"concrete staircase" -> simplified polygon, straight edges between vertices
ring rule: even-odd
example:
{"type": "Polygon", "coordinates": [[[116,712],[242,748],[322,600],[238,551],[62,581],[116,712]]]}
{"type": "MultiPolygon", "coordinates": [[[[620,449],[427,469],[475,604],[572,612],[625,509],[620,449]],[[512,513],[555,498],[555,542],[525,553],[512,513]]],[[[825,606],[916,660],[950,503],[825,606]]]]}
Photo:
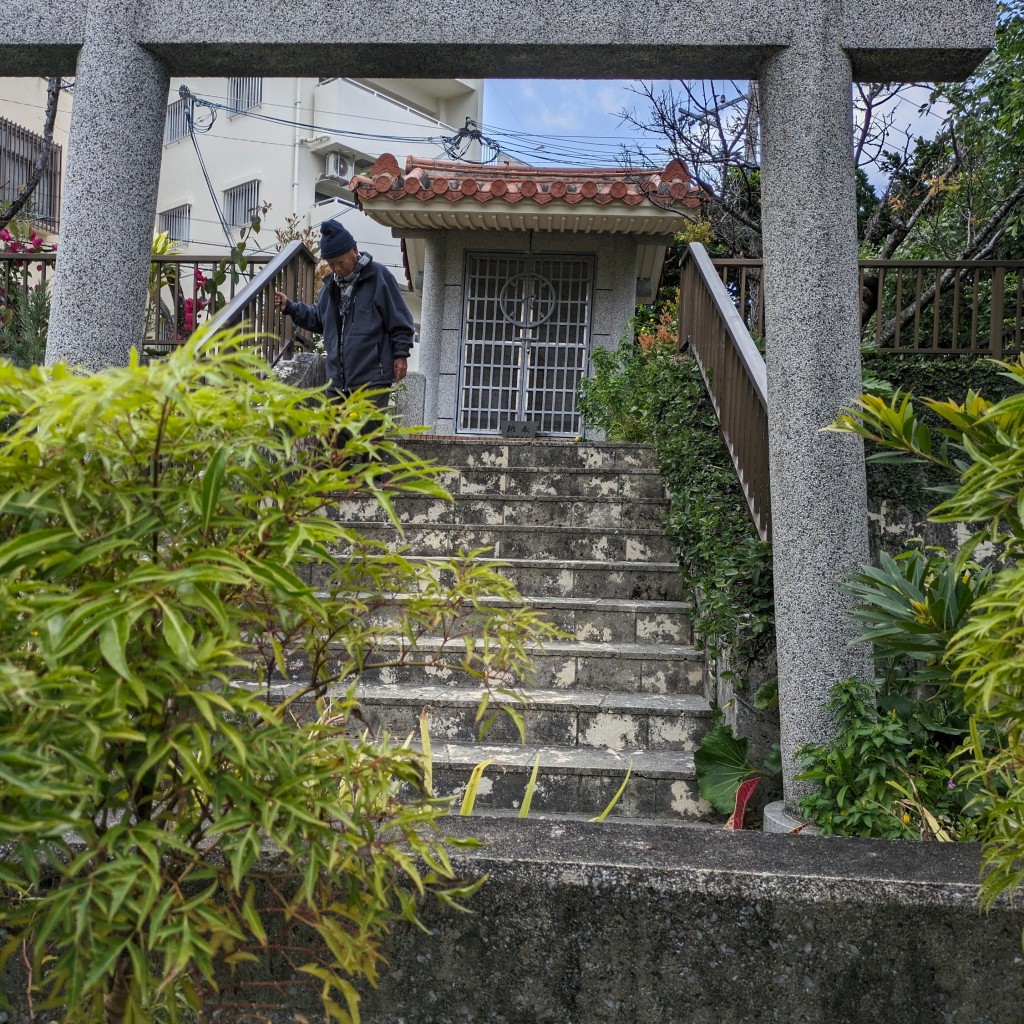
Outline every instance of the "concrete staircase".
{"type": "MultiPolygon", "coordinates": [[[[357,692],[370,725],[401,735],[417,730],[421,708],[430,705],[434,788],[440,794],[461,792],[477,762],[493,758],[478,792],[477,812],[512,813],[519,807],[535,760],[540,753],[540,772],[531,812],[593,816],[605,809],[631,766],[630,781],[614,815],[692,821],[708,817],[711,808],[699,799],[691,753],[710,724],[711,709],[704,695],[704,661],[692,646],[686,605],[680,601],[678,572],[659,518],[667,506],[650,450],[636,445],[428,438],[407,442],[416,454],[453,468],[442,479],[455,501],[410,497],[395,502],[410,554],[416,558],[453,554],[460,548],[490,547],[525,598],[572,638],[547,644],[535,656],[536,680],[523,710],[528,742],[522,745],[512,721],[501,715],[483,744],[475,741],[474,717],[480,690],[462,675],[445,669],[395,668],[364,672],[357,692]]],[[[368,500],[341,502],[337,513],[369,537],[395,545],[399,538],[380,508],[368,500]]]]}

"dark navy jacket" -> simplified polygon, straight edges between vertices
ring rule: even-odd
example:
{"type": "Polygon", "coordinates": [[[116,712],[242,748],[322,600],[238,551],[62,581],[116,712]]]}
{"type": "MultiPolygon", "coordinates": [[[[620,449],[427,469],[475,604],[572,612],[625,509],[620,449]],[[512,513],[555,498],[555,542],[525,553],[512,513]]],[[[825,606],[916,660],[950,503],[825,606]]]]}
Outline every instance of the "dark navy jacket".
{"type": "Polygon", "coordinates": [[[300,327],[323,335],[327,356],[328,392],[350,391],[362,386],[385,387],[394,382],[393,360],[398,357],[409,357],[414,337],[414,322],[393,276],[389,271],[371,260],[358,274],[344,321],[344,337],[340,347],[338,332],[338,306],[342,290],[332,275],[327,278],[314,305],[289,301],[283,309],[300,327]]]}

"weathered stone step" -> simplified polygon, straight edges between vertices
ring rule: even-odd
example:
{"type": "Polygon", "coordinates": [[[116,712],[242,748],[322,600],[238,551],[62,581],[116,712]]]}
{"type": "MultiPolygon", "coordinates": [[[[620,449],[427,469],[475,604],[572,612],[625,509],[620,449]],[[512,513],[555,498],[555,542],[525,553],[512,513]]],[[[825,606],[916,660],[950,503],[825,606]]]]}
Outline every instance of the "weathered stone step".
{"type": "MultiPolygon", "coordinates": [[[[523,701],[510,704],[523,718],[527,743],[573,747],[636,748],[684,750],[696,748],[709,726],[713,709],[704,697],[695,695],[627,694],[580,690],[530,690],[525,693],[523,701]]],[[[355,691],[371,729],[397,735],[418,734],[421,710],[428,706],[431,740],[473,742],[478,734],[476,715],[483,690],[432,685],[370,685],[361,683],[355,691]]],[[[499,710],[486,739],[491,743],[517,743],[520,737],[513,719],[499,710]]]]}
{"type": "Polygon", "coordinates": [[[469,550],[487,548],[492,558],[500,560],[522,558],[558,560],[667,561],[673,557],[673,542],[659,529],[651,530],[602,527],[541,527],[528,525],[488,526],[440,523],[406,525],[401,536],[391,524],[369,523],[351,523],[365,539],[386,544],[391,548],[407,547],[410,552],[419,555],[451,556],[461,548],[469,550]]]}
{"type": "MultiPolygon", "coordinates": [[[[618,691],[622,693],[685,694],[703,692],[704,658],[692,646],[675,644],[609,644],[574,641],[552,641],[540,649],[528,643],[534,669],[533,686],[540,689],[618,691]]],[[[395,659],[390,656],[390,645],[382,645],[369,660],[361,681],[397,685],[441,684],[476,687],[478,682],[457,669],[463,657],[464,645],[457,639],[445,641],[435,638],[422,638],[416,650],[436,663],[430,668],[412,664],[396,665],[388,663],[397,659],[398,649],[394,647],[395,659]]],[[[301,658],[290,660],[296,679],[301,679],[301,658]]],[[[412,661],[416,654],[407,653],[406,661],[412,661]]]]}
{"type": "Polygon", "coordinates": [[[653,470],[637,470],[622,472],[616,470],[566,469],[559,467],[511,468],[507,469],[476,467],[438,474],[438,481],[453,495],[480,495],[547,496],[564,498],[601,497],[612,499],[665,499],[664,488],[659,475],[653,470]]]}
{"type": "MultiPolygon", "coordinates": [[[[550,496],[456,496],[453,501],[424,497],[409,497],[400,495],[394,501],[394,510],[403,524],[467,524],[488,526],[517,525],[597,528],[602,527],[661,530],[661,520],[668,505],[660,499],[633,499],[627,500],[592,498],[567,499],[550,496]]],[[[342,500],[329,513],[335,519],[364,523],[388,523],[387,513],[374,498],[368,496],[342,500]]]]}
{"type": "Polygon", "coordinates": [[[655,456],[651,446],[628,443],[602,443],[543,440],[483,440],[479,438],[429,437],[422,436],[403,440],[401,444],[422,459],[430,459],[449,467],[486,468],[549,467],[628,471],[637,469],[650,470],[655,469],[655,456]]]}
{"type": "Polygon", "coordinates": [[[536,758],[540,755],[538,781],[530,808],[540,811],[600,814],[611,801],[631,767],[629,783],[611,815],[630,817],[660,817],[688,820],[705,820],[715,815],[712,807],[700,798],[691,752],[686,751],[610,750],[525,745],[432,743],[434,791],[439,795],[455,795],[460,800],[474,766],[488,758],[496,762],[485,769],[475,804],[483,813],[492,808],[519,808],[536,758]]]}
{"type": "MultiPolygon", "coordinates": [[[[678,564],[674,561],[654,562],[587,560],[581,559],[505,558],[499,565],[500,572],[513,583],[521,594],[529,594],[535,597],[602,598],[618,600],[680,601],[682,590],[678,564]]],[[[322,563],[307,571],[309,585],[321,586],[329,573],[322,563]]],[[[407,558],[412,563],[439,562],[437,558],[412,555],[407,558]]],[[[452,574],[443,568],[438,576],[442,585],[452,585],[452,574]]],[[[493,559],[482,559],[486,565],[493,559]]]]}
{"type": "MultiPolygon", "coordinates": [[[[574,639],[596,643],[648,643],[689,644],[692,640],[689,603],[677,601],[655,601],[584,597],[567,597],[523,595],[525,603],[543,614],[544,618],[574,639]]],[[[478,602],[483,606],[499,608],[512,607],[512,602],[486,596],[478,602]]],[[[393,610],[384,609],[377,613],[379,622],[394,618],[393,610]]],[[[395,599],[399,604],[407,598],[400,596],[395,599]]]]}
{"type": "Polygon", "coordinates": [[[526,602],[539,611],[558,628],[579,640],[598,643],[689,644],[692,640],[690,604],[678,601],[652,601],[603,598],[564,598],[527,596],[526,602]]]}
{"type": "MultiPolygon", "coordinates": [[[[724,815],[716,815],[709,819],[694,820],[678,818],[659,818],[656,823],[659,828],[672,827],[682,829],[721,830],[725,819],[724,815]]],[[[564,822],[588,822],[593,820],[593,814],[568,811],[539,811],[532,806],[528,816],[531,821],[564,822]]],[[[490,807],[483,810],[475,806],[472,817],[476,821],[487,819],[496,822],[512,819],[519,819],[519,813],[517,808],[490,807]]],[[[650,819],[620,815],[611,815],[602,823],[606,827],[627,830],[652,825],[650,819]]],[[[457,805],[452,812],[458,813],[457,805]]]]}

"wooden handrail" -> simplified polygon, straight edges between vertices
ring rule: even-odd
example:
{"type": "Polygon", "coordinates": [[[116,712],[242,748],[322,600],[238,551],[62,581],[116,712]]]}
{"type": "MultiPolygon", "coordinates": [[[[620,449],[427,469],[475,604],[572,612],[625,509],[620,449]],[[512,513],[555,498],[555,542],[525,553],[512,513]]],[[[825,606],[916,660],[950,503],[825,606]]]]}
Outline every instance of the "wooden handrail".
{"type": "Polygon", "coordinates": [[[679,337],[681,346],[688,345],[698,364],[755,526],[762,541],[770,538],[771,524],[768,448],[767,384],[765,363],[716,268],[702,244],[690,243],[682,262],[679,313],[679,337]]]}
{"type": "Polygon", "coordinates": [[[275,309],[273,292],[279,289],[298,301],[312,303],[315,298],[317,260],[301,241],[295,240],[290,243],[267,264],[263,271],[255,276],[208,322],[207,329],[214,332],[246,322],[256,335],[256,343],[262,346],[264,358],[272,366],[293,347],[295,336],[293,321],[275,309]]]}

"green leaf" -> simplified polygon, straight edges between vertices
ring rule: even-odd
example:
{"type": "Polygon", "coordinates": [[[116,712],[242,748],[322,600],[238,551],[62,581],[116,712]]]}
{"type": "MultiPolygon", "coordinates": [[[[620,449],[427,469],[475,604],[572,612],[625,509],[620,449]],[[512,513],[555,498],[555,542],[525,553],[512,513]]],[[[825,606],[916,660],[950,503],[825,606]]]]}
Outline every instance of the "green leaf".
{"type": "Polygon", "coordinates": [[[44,556],[48,554],[52,557],[56,554],[61,558],[67,557],[70,542],[76,539],[75,531],[64,528],[54,528],[34,531],[30,533],[20,534],[0,545],[0,574],[9,574],[20,566],[30,563],[40,565],[44,556]]]}
{"type": "Polygon", "coordinates": [[[201,493],[201,514],[204,528],[208,528],[216,509],[226,469],[228,454],[227,448],[219,447],[214,454],[208,466],[204,472],[201,493]]]}
{"type": "Polygon", "coordinates": [[[532,771],[525,790],[522,804],[519,810],[518,816],[524,819],[528,817],[537,783],[540,757],[540,752],[537,753],[532,771]]]}
{"type": "Polygon", "coordinates": [[[603,822],[609,815],[618,803],[623,795],[625,791],[631,776],[632,766],[632,761],[630,760],[626,773],[620,786],[609,802],[599,815],[593,818],[589,819],[590,822],[599,823],[603,822]]]}
{"type": "Polygon", "coordinates": [[[493,763],[493,759],[485,759],[474,766],[469,778],[460,809],[460,816],[468,816],[472,815],[479,786],[486,768],[493,763]]]}
{"type": "Polygon", "coordinates": [[[193,651],[194,632],[191,626],[170,606],[160,600],[160,605],[162,613],[162,634],[170,649],[183,666],[190,669],[194,669],[198,667],[193,651]]]}
{"type": "Polygon", "coordinates": [[[125,616],[117,616],[107,620],[100,629],[99,638],[99,645],[101,653],[109,665],[125,679],[129,680],[133,678],[133,674],[127,663],[125,654],[130,632],[130,624],[125,616]]]}
{"type": "Polygon", "coordinates": [[[419,726],[424,767],[424,789],[428,796],[433,794],[432,783],[432,775],[433,761],[431,741],[429,727],[428,708],[424,707],[421,711],[419,719],[419,726]]]}
{"type": "Polygon", "coordinates": [[[737,738],[728,724],[721,723],[709,732],[694,755],[700,793],[719,813],[728,814],[734,809],[736,792],[743,781],[756,773],[747,761],[748,741],[744,738],[737,738]]]}

